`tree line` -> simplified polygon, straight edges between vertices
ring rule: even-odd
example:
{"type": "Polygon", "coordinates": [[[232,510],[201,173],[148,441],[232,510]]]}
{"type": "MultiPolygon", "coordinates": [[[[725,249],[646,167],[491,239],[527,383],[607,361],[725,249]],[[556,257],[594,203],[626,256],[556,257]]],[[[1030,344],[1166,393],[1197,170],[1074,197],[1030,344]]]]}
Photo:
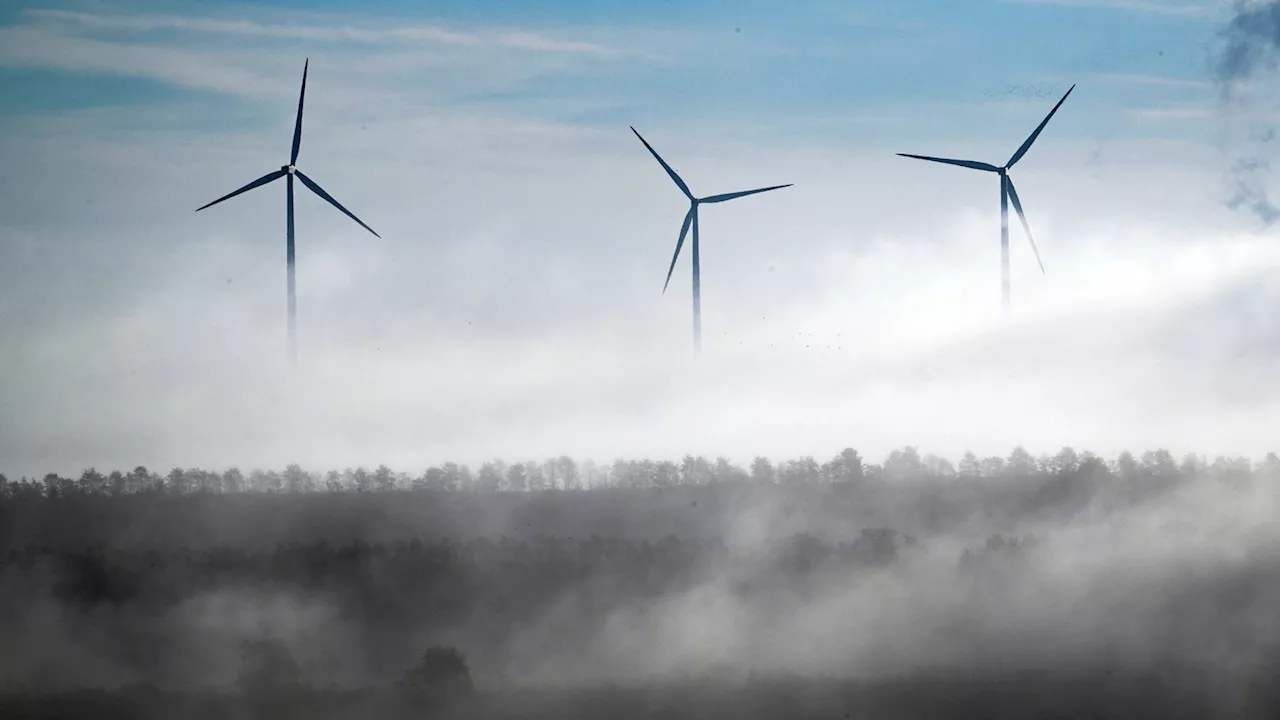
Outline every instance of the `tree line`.
{"type": "Polygon", "coordinates": [[[48,473],[42,479],[22,477],[13,482],[0,473],[0,498],[59,497],[73,495],[194,494],[434,491],[457,492],[505,492],[574,491],[604,488],[653,488],[713,484],[829,484],[887,480],[958,478],[1028,478],[1085,475],[1123,480],[1209,475],[1221,479],[1244,478],[1256,473],[1280,473],[1280,458],[1273,452],[1257,463],[1245,457],[1186,455],[1179,461],[1168,449],[1149,450],[1136,457],[1126,450],[1109,461],[1091,452],[1065,447],[1053,455],[1034,456],[1020,445],[1007,456],[981,457],[967,451],[957,464],[935,454],[923,454],[911,445],[891,452],[881,464],[867,463],[857,450],[846,448],[824,463],[809,455],[776,463],[765,457],[755,457],[746,469],[725,457],[684,456],[681,461],[618,459],[607,465],[563,455],[541,461],[509,462],[497,459],[482,463],[476,471],[464,464],[446,462],[417,475],[393,470],[385,465],[314,473],[292,463],[282,471],[255,469],[246,473],[234,467],[221,472],[177,467],[162,475],[142,466],[104,474],[91,466],[76,477],[48,473]]]}

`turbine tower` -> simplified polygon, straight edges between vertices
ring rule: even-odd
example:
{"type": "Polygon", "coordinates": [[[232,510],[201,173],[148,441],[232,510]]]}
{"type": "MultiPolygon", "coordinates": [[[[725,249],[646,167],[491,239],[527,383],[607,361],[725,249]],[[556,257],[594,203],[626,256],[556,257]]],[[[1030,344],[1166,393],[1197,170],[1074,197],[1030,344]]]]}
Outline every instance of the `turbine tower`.
{"type": "Polygon", "coordinates": [[[1009,246],[1008,206],[1011,201],[1020,220],[1043,275],[1044,270],[1018,195],[1008,171],[1025,155],[1049,121],[1074,89],[1075,85],[1070,88],[1018,149],[1004,166],[999,167],[983,162],[942,158],[902,153],[897,153],[900,156],[953,165],[978,170],[997,173],[1000,178],[1002,293],[1003,308],[1007,311],[1010,305],[1009,246]]]}
{"type": "Polygon", "coordinates": [[[680,177],[633,127],[630,128],[659,163],[690,202],[690,207],[684,219],[663,289],[664,295],[687,233],[692,228],[692,281],[694,342],[695,354],[701,351],[700,268],[698,212],[699,205],[723,202],[742,197],[792,186],[792,183],[699,198],[694,196],[687,185],[680,177]]]}
{"type": "Polygon", "coordinates": [[[210,203],[198,208],[197,212],[256,188],[270,183],[282,177],[287,177],[286,209],[287,217],[286,243],[288,338],[291,362],[296,364],[297,356],[296,326],[295,265],[294,180],[295,176],[305,186],[380,239],[378,234],[296,167],[300,146],[306,81],[310,58],[304,62],[304,71],[298,105],[289,163],[210,203]]]}

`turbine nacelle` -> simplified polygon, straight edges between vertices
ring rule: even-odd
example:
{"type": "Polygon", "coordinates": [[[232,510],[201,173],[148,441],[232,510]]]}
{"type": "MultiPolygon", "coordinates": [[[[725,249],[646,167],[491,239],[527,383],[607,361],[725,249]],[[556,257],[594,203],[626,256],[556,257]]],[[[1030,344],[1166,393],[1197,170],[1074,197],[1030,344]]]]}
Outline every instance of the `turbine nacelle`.
{"type": "Polygon", "coordinates": [[[690,207],[686,214],[681,228],[663,289],[664,294],[667,288],[687,234],[692,230],[692,267],[695,353],[699,351],[701,343],[700,274],[699,255],[698,208],[703,204],[719,203],[734,199],[792,186],[788,184],[702,197],[694,196],[687,184],[679,175],[632,126],[633,132],[690,202],[690,207]]]}
{"type": "Polygon", "coordinates": [[[347,209],[314,181],[297,169],[296,164],[300,149],[306,83],[309,64],[308,59],[304,64],[304,71],[300,91],[292,142],[290,163],[283,166],[212,202],[197,208],[197,212],[254,189],[271,183],[281,178],[288,177],[288,188],[286,203],[287,228],[286,233],[287,262],[288,332],[291,355],[296,362],[296,341],[295,330],[296,322],[294,274],[294,194],[293,179],[295,175],[301,184],[375,236],[380,237],[376,232],[347,209]]]}
{"type": "Polygon", "coordinates": [[[1022,225],[1042,273],[1044,269],[1019,197],[1009,172],[1012,167],[1024,157],[1048,123],[1075,88],[1073,84],[1003,166],[977,161],[902,153],[898,153],[899,156],[999,174],[1001,181],[1001,236],[1002,258],[1002,279],[1004,302],[1007,309],[1009,302],[1008,280],[1009,276],[1008,261],[1008,246],[1007,203],[1011,203],[1022,225]]]}

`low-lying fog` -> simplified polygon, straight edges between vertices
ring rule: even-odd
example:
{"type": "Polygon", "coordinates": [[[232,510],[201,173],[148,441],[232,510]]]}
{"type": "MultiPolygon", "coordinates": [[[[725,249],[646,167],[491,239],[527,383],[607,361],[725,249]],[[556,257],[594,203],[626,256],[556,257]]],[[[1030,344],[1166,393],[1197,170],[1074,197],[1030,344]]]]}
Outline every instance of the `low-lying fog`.
{"type": "Polygon", "coordinates": [[[293,496],[73,497],[47,503],[42,512],[120,514],[185,543],[157,549],[135,539],[106,545],[106,558],[128,570],[96,574],[49,553],[61,551],[45,537],[43,554],[14,532],[0,582],[8,649],[0,654],[0,670],[9,680],[57,686],[148,681],[172,685],[229,683],[237,672],[241,640],[266,636],[284,639],[310,681],[356,684],[392,679],[429,644],[462,648],[480,685],[572,686],[750,674],[837,677],[963,676],[991,671],[1187,674],[1228,700],[1275,666],[1280,640],[1273,609],[1280,598],[1280,539],[1274,525],[1280,479],[1273,468],[1123,479],[1100,467],[1024,478],[867,478],[855,483],[758,487],[744,482],[658,489],[621,488],[521,493],[406,491],[293,496]],[[407,525],[396,510],[417,503],[453,515],[454,523],[407,525]],[[248,548],[262,532],[282,543],[244,551],[217,534],[233,525],[248,548]],[[256,504],[273,506],[274,528],[246,510],[256,504]],[[168,530],[165,508],[185,519],[168,530]],[[387,525],[361,527],[374,515],[387,525]]]}

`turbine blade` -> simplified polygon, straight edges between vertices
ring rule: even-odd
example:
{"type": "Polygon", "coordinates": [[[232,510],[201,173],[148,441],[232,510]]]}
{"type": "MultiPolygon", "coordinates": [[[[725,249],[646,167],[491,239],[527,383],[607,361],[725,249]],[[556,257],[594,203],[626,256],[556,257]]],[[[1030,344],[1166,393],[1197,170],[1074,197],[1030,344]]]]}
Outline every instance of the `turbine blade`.
{"type": "Polygon", "coordinates": [[[988,163],[976,161],[942,158],[902,153],[897,153],[899,156],[947,164],[984,171],[993,172],[998,172],[999,168],[988,163]]]}
{"type": "Polygon", "coordinates": [[[301,135],[306,81],[309,64],[309,58],[304,61],[304,73],[302,81],[297,112],[295,127],[293,138],[290,164],[295,166],[299,155],[301,135]]]}
{"type": "Polygon", "coordinates": [[[258,187],[269,183],[287,174],[285,170],[282,169],[271,172],[232,192],[220,198],[197,209],[197,212],[222,202],[233,197],[258,187]]]}
{"type": "Polygon", "coordinates": [[[1028,222],[1025,217],[1023,209],[1011,178],[1006,176],[1007,189],[1010,200],[1023,226],[1043,275],[1045,270],[1032,235],[1028,222]]]}
{"type": "Polygon", "coordinates": [[[673,271],[684,241],[692,220],[695,208],[691,207],[684,220],[670,266],[668,274],[663,289],[664,294],[670,281],[673,271]]]}
{"type": "Polygon", "coordinates": [[[662,166],[680,189],[691,201],[694,197],[686,184],[680,177],[638,132],[633,126],[631,128],[635,134],[655,158],[662,166]]]}
{"type": "Polygon", "coordinates": [[[343,206],[317,184],[301,172],[295,169],[295,173],[300,181],[315,193],[363,227],[371,233],[380,238],[380,236],[361,220],[343,206]]]}
{"type": "Polygon", "coordinates": [[[1005,167],[1010,168],[1024,156],[1029,149],[1050,120],[1074,89],[1074,83],[1070,88],[1052,109],[1011,158],[1005,167]]]}
{"type": "Polygon", "coordinates": [[[746,196],[774,190],[792,186],[794,184],[786,184],[738,192],[716,195],[702,199],[700,202],[705,203],[715,203],[722,202],[746,196]]]}

